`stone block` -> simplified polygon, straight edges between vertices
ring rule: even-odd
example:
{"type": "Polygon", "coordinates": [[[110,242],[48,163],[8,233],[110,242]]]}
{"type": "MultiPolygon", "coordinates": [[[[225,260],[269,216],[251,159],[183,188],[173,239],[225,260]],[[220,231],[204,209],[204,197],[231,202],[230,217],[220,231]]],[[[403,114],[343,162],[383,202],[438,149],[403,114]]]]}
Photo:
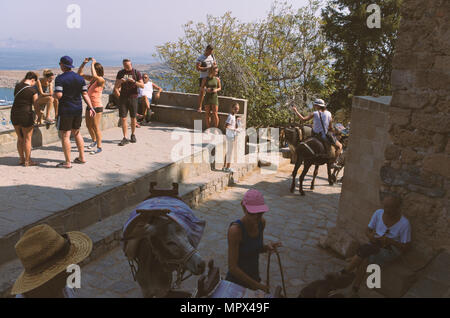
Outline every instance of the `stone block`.
{"type": "Polygon", "coordinates": [[[433,154],[428,156],[424,158],[423,166],[424,170],[433,173],[443,176],[446,178],[450,178],[450,155],[446,154],[433,154]]]}
{"type": "Polygon", "coordinates": [[[431,95],[425,94],[417,94],[407,91],[399,91],[394,93],[391,105],[393,107],[411,109],[422,109],[430,105],[434,105],[438,99],[436,97],[431,95]]]}
{"type": "Polygon", "coordinates": [[[390,136],[394,144],[406,147],[426,147],[432,142],[430,137],[422,132],[418,131],[413,131],[402,129],[394,129],[390,136]]]}
{"type": "Polygon", "coordinates": [[[358,248],[359,244],[356,240],[345,231],[337,228],[333,228],[329,230],[327,238],[321,238],[320,243],[323,248],[329,248],[337,253],[343,257],[347,258],[355,255],[358,248]]]}
{"type": "Polygon", "coordinates": [[[404,148],[401,153],[401,162],[405,164],[412,164],[421,159],[423,157],[420,155],[415,151],[409,148],[404,148]]]}
{"type": "Polygon", "coordinates": [[[391,145],[393,144],[389,145],[388,145],[385,150],[385,156],[386,160],[396,160],[400,157],[401,153],[401,148],[395,145],[391,145]]]}
{"type": "Polygon", "coordinates": [[[413,127],[438,133],[446,133],[450,132],[450,115],[432,114],[414,113],[412,117],[412,122],[411,124],[413,127]]]}
{"type": "Polygon", "coordinates": [[[392,84],[392,88],[395,90],[405,90],[414,86],[415,82],[415,78],[411,69],[399,69],[397,68],[392,71],[391,80],[392,84]]]}
{"type": "Polygon", "coordinates": [[[410,122],[411,114],[411,110],[409,109],[400,108],[396,107],[391,107],[389,113],[389,123],[392,124],[396,124],[401,126],[408,125],[410,122]]]}
{"type": "Polygon", "coordinates": [[[395,186],[406,186],[411,184],[414,185],[431,188],[435,185],[435,181],[420,173],[415,171],[409,171],[396,169],[386,166],[382,166],[380,173],[381,179],[386,185],[395,186]]]}
{"type": "Polygon", "coordinates": [[[91,202],[93,203],[86,202],[83,204],[77,207],[73,212],[77,221],[77,226],[79,230],[80,230],[101,220],[101,215],[100,210],[99,203],[94,201],[95,199],[91,202]]]}

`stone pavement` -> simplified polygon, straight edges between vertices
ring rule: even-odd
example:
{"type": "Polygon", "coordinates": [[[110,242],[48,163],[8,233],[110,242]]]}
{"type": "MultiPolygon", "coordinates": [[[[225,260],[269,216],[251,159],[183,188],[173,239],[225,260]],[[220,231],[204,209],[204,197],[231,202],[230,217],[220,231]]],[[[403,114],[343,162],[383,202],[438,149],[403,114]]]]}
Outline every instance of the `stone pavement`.
{"type": "MultiPolygon", "coordinates": [[[[18,153],[12,153],[0,157],[0,174],[1,178],[0,191],[0,238],[26,226],[50,216],[119,186],[125,184],[175,162],[171,156],[172,150],[179,140],[171,138],[173,130],[177,129],[178,138],[190,138],[192,130],[159,123],[155,123],[137,130],[138,143],[128,145],[124,147],[117,147],[122,137],[122,131],[120,127],[104,131],[104,139],[103,152],[93,157],[86,152],[87,165],[73,164],[73,168],[69,170],[55,168],[58,163],[64,161],[64,157],[60,143],[51,144],[32,151],[32,159],[40,164],[36,167],[25,168],[18,166],[18,153]]],[[[205,145],[192,143],[192,151],[197,152],[202,150],[205,145]]],[[[78,154],[75,144],[72,143],[72,162],[78,154]]],[[[89,139],[85,139],[87,148],[87,143],[89,139]]]]}
{"type": "MultiPolygon", "coordinates": [[[[240,203],[244,194],[248,189],[255,188],[262,191],[271,210],[265,217],[267,221],[265,241],[281,241],[285,247],[280,249],[288,296],[296,297],[303,286],[312,281],[323,278],[326,273],[340,270],[344,266],[345,262],[318,246],[319,238],[327,232],[327,228],[335,225],[341,188],[341,185],[329,186],[326,177],[326,167],[321,167],[319,176],[316,182],[316,189],[314,193],[307,191],[306,197],[302,197],[297,193],[293,194],[289,193],[290,183],[291,165],[282,165],[277,174],[262,174],[258,171],[243,180],[227,191],[217,194],[197,208],[198,216],[208,222],[199,250],[205,260],[214,259],[216,266],[220,266],[222,277],[227,273],[227,231],[229,224],[242,216],[242,209],[240,203]]],[[[98,260],[87,265],[83,269],[81,297],[142,297],[137,283],[133,282],[129,267],[119,247],[98,260]]],[[[282,284],[275,255],[271,263],[271,287],[282,284]]],[[[260,261],[260,270],[261,276],[265,282],[267,257],[263,254],[260,261]]],[[[197,278],[191,278],[181,286],[186,290],[194,290],[197,278]]],[[[311,177],[306,177],[306,184],[308,188],[311,177]]]]}

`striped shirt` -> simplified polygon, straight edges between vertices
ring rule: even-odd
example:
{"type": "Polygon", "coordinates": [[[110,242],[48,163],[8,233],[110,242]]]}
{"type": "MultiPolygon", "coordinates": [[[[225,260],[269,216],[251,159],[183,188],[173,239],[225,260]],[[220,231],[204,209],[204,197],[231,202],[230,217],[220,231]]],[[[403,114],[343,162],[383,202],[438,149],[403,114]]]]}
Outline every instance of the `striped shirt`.
{"type": "Polygon", "coordinates": [[[59,112],[58,112],[60,116],[82,116],[82,99],[81,95],[83,92],[87,92],[87,86],[84,78],[77,74],[72,71],[68,71],[70,72],[65,72],[57,77],[55,81],[55,93],[62,93],[63,95],[59,102],[59,112]]]}

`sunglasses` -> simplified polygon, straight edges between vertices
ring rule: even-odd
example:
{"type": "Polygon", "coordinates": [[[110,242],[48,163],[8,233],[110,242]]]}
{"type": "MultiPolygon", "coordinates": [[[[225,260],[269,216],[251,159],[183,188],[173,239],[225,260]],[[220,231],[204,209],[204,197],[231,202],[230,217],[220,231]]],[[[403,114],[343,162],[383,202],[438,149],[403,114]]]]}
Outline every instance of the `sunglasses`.
{"type": "Polygon", "coordinates": [[[48,74],[45,76],[48,78],[54,76],[54,74],[52,73],[48,74]]]}

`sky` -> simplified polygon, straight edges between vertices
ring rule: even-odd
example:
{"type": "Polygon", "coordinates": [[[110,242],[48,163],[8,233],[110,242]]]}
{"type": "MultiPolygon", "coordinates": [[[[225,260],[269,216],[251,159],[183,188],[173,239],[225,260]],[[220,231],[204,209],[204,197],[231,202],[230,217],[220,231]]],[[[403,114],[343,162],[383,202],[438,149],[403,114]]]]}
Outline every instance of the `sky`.
{"type": "MultiPolygon", "coordinates": [[[[87,49],[109,51],[125,51],[137,53],[152,53],[156,51],[155,46],[171,41],[175,41],[183,35],[183,25],[189,21],[204,22],[207,15],[220,16],[229,11],[241,21],[248,22],[263,19],[271,7],[273,0],[233,0],[217,1],[195,0],[120,0],[19,0],[8,1],[0,0],[0,48],[10,45],[16,45],[33,48],[78,49],[83,50],[87,49]],[[66,26],[69,15],[66,10],[70,4],[77,4],[81,9],[81,29],[70,29],[66,26]]],[[[296,9],[306,5],[309,0],[286,0],[296,9]]]]}

